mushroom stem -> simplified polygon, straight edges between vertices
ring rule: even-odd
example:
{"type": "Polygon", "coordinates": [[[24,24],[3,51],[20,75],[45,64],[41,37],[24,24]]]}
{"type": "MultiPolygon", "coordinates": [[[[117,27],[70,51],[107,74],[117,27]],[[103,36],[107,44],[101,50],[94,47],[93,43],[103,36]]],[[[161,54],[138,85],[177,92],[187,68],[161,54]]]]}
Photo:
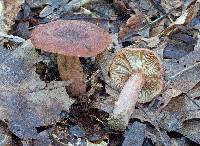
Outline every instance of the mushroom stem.
{"type": "Polygon", "coordinates": [[[79,57],[71,56],[62,55],[58,54],[57,59],[58,68],[60,75],[61,79],[65,81],[70,80],[72,80],[72,83],[67,87],[68,93],[72,95],[73,96],[78,96],[84,94],[86,91],[86,82],[84,77],[84,73],[80,63],[79,57]]]}
{"type": "Polygon", "coordinates": [[[141,90],[144,84],[144,75],[141,73],[135,73],[133,74],[132,74],[125,84],[119,96],[118,100],[115,104],[113,112],[110,118],[108,123],[113,129],[118,130],[125,130],[131,116],[135,108],[135,105],[138,100],[139,93],[141,90]]]}

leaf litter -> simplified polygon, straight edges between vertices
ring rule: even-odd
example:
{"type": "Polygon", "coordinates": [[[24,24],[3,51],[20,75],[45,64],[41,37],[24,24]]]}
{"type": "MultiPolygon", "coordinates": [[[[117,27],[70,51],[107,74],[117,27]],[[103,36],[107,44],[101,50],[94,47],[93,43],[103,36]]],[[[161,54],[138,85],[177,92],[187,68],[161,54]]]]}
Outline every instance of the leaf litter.
{"type": "MultiPolygon", "coordinates": [[[[0,72],[1,76],[0,83],[1,96],[0,109],[0,119],[6,123],[10,132],[20,139],[21,143],[25,144],[42,145],[49,145],[50,140],[57,140],[57,144],[70,145],[133,145],[163,145],[167,146],[172,145],[191,145],[200,144],[199,133],[200,84],[199,71],[200,52],[199,51],[199,0],[186,1],[178,0],[174,1],[164,0],[159,1],[151,0],[144,0],[132,1],[124,0],[104,1],[100,2],[95,0],[61,0],[57,1],[53,0],[30,0],[20,1],[20,0],[8,5],[0,4],[1,26],[0,36],[3,40],[0,49],[0,72]],[[58,80],[49,81],[44,76],[51,76],[48,70],[48,65],[44,66],[44,71],[40,72],[44,78],[41,78],[36,72],[36,64],[43,62],[44,53],[34,49],[29,40],[32,28],[41,23],[47,23],[57,19],[79,19],[94,23],[113,34],[113,44],[104,52],[96,57],[90,58],[81,58],[81,64],[87,80],[87,94],[73,98],[69,97],[64,86],[68,86],[70,81],[59,81],[59,75],[53,78],[58,80]],[[109,76],[109,69],[110,63],[117,52],[126,47],[147,48],[152,50],[158,54],[162,60],[165,72],[165,82],[163,92],[150,102],[145,104],[136,104],[136,108],[125,132],[114,131],[107,126],[107,119],[111,113],[121,91],[115,90],[109,76]],[[55,137],[51,137],[53,131],[57,131],[55,137]]],[[[55,70],[57,64],[53,64],[55,70]]],[[[71,72],[70,68],[67,72],[71,72]]]]}
{"type": "Polygon", "coordinates": [[[40,80],[39,77],[35,72],[35,68],[34,64],[43,59],[34,51],[30,41],[27,41],[13,51],[10,51],[2,47],[1,48],[1,68],[0,72],[1,76],[1,112],[1,117],[0,115],[2,121],[7,121],[9,127],[11,131],[19,137],[23,139],[29,139],[31,138],[36,139],[40,139],[41,137],[37,131],[36,127],[46,126],[57,123],[55,122],[59,120],[59,113],[63,110],[68,111],[70,106],[74,102],[69,97],[64,88],[68,83],[61,81],[46,83],[40,80]]]}

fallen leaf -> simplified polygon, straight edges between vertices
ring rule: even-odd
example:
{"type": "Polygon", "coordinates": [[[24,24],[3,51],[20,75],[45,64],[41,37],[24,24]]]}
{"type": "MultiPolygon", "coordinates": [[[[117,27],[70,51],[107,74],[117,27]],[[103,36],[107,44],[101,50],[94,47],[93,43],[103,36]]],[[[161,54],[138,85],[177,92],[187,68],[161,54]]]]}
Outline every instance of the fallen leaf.
{"type": "Polygon", "coordinates": [[[196,64],[186,69],[171,77],[170,78],[168,82],[166,83],[166,87],[163,93],[162,92],[162,97],[164,101],[164,103],[163,107],[165,107],[171,99],[172,98],[177,96],[183,93],[187,93],[190,90],[199,82],[200,82],[200,75],[199,77],[200,71],[200,63],[196,63],[196,64]]]}
{"type": "Polygon", "coordinates": [[[128,36],[128,33],[133,32],[137,32],[140,28],[144,27],[145,23],[146,25],[145,21],[144,16],[142,13],[138,13],[138,14],[133,15],[127,20],[126,24],[121,26],[119,32],[119,36],[122,40],[127,34],[128,36]]]}
{"type": "Polygon", "coordinates": [[[159,36],[154,36],[156,37],[146,38],[141,38],[142,40],[146,42],[148,47],[152,48],[157,46],[160,42],[160,40],[159,36]]]}
{"type": "Polygon", "coordinates": [[[9,0],[4,0],[2,5],[3,9],[3,13],[2,11],[3,14],[1,18],[0,17],[1,22],[0,23],[0,27],[1,31],[8,32],[13,24],[14,24],[15,20],[15,18],[20,10],[21,8],[21,6],[24,2],[24,0],[15,0],[14,2],[9,0]]]}
{"type": "Polygon", "coordinates": [[[199,30],[197,43],[196,44],[194,48],[195,51],[200,50],[200,30],[199,30]]]}
{"type": "Polygon", "coordinates": [[[194,65],[196,63],[200,62],[200,51],[193,51],[191,52],[187,55],[181,58],[177,59],[164,59],[164,63],[163,63],[165,70],[165,79],[168,80],[169,80],[169,78],[177,74],[183,70],[184,70],[189,67],[194,65]]]}
{"type": "Polygon", "coordinates": [[[186,94],[193,99],[200,97],[200,83],[199,83],[186,94]]]}
{"type": "Polygon", "coordinates": [[[191,140],[199,144],[200,144],[200,136],[199,138],[200,132],[200,119],[194,119],[186,121],[183,123],[183,128],[182,128],[176,132],[179,132],[191,140]]]}
{"type": "Polygon", "coordinates": [[[199,4],[200,2],[199,0],[194,0],[192,4],[184,11],[183,12],[181,16],[176,19],[176,21],[164,30],[163,34],[169,35],[173,32],[174,32],[175,29],[180,26],[186,25],[190,24],[188,23],[191,22],[192,19],[197,16],[197,14],[200,8],[199,4]]]}
{"type": "Polygon", "coordinates": [[[123,142],[122,146],[132,146],[130,145],[138,146],[142,146],[142,145],[144,141],[145,135],[145,131],[146,125],[143,124],[136,121],[136,122],[133,123],[129,129],[126,135],[125,136],[125,140],[123,142]]]}
{"type": "Polygon", "coordinates": [[[168,40],[167,41],[167,45],[164,50],[163,54],[164,58],[177,59],[181,58],[182,57],[183,57],[189,53],[193,51],[196,43],[196,39],[189,35],[185,33],[181,32],[177,33],[170,35],[168,40]]]}
{"type": "Polygon", "coordinates": [[[158,120],[161,126],[168,130],[169,131],[175,131],[182,134],[193,141],[200,143],[199,132],[199,126],[200,114],[199,107],[200,101],[196,100],[193,100],[187,97],[188,96],[183,94],[175,98],[173,98],[163,110],[163,112],[161,112],[160,116],[156,117],[158,120]]]}
{"type": "MultiPolygon", "coordinates": [[[[184,3],[180,0],[175,0],[171,1],[167,0],[161,0],[161,2],[160,2],[162,7],[163,7],[166,12],[168,12],[174,8],[175,5],[177,7],[175,8],[180,8],[183,4],[184,3]]],[[[181,13],[179,9],[175,10],[173,10],[175,11],[171,13],[175,16],[176,16],[176,17],[181,15],[181,13]]]]}
{"type": "Polygon", "coordinates": [[[119,12],[123,13],[128,11],[128,1],[126,0],[113,0],[113,4],[116,10],[119,12]]]}
{"type": "Polygon", "coordinates": [[[31,8],[37,8],[47,4],[52,4],[52,0],[26,0],[26,1],[29,5],[31,8]]]}
{"type": "Polygon", "coordinates": [[[47,84],[39,79],[39,76],[35,72],[35,68],[34,64],[42,59],[35,51],[30,41],[26,41],[20,47],[13,51],[10,51],[2,47],[0,51],[0,56],[1,64],[0,75],[1,73],[0,80],[1,99],[0,108],[1,112],[0,117],[2,121],[8,121],[8,125],[11,131],[19,137],[23,139],[42,139],[38,132],[36,128],[42,126],[47,126],[53,124],[55,124],[58,119],[59,121],[59,115],[62,110],[68,111],[70,106],[74,102],[69,97],[65,90],[64,86],[68,85],[70,83],[62,82],[54,82],[47,84]]]}

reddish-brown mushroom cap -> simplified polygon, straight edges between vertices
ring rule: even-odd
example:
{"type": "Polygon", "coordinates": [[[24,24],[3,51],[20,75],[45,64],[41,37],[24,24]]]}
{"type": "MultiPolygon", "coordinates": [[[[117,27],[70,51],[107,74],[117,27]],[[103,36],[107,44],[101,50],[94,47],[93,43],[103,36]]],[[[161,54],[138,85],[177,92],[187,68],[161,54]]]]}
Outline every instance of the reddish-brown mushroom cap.
{"type": "Polygon", "coordinates": [[[86,57],[95,56],[100,53],[110,45],[112,40],[110,34],[94,24],[88,22],[76,20],[58,20],[49,23],[40,25],[35,28],[32,33],[31,41],[35,47],[46,51],[70,56],[86,57]]]}

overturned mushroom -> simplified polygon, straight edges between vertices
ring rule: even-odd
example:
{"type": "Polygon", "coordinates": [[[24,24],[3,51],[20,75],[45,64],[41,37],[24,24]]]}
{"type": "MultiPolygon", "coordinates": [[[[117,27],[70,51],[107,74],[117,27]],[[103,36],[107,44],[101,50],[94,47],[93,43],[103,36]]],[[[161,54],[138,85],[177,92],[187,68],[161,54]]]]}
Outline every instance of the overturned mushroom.
{"type": "Polygon", "coordinates": [[[95,56],[100,53],[105,49],[106,49],[111,42],[111,36],[105,31],[94,24],[88,22],[75,20],[58,20],[53,22],[47,23],[49,24],[40,25],[33,30],[31,40],[33,44],[36,47],[49,52],[57,53],[63,55],[58,55],[57,62],[58,60],[58,67],[60,71],[64,71],[64,73],[61,73],[61,78],[64,80],[72,80],[72,84],[68,87],[69,92],[73,95],[80,95],[86,92],[86,83],[84,77],[83,70],[80,65],[79,57],[88,57],[95,56]],[[74,72],[70,74],[64,74],[70,72],[66,70],[72,68],[74,72]],[[65,69],[65,65],[68,67],[65,69]]]}
{"type": "Polygon", "coordinates": [[[135,107],[136,102],[145,103],[151,101],[154,97],[160,93],[163,87],[163,70],[161,64],[161,62],[158,57],[154,52],[147,49],[143,49],[125,48],[115,56],[110,67],[110,77],[114,84],[117,89],[121,90],[118,101],[116,103],[112,114],[109,120],[109,125],[113,128],[117,130],[124,130],[128,124],[131,115],[135,107]]]}

